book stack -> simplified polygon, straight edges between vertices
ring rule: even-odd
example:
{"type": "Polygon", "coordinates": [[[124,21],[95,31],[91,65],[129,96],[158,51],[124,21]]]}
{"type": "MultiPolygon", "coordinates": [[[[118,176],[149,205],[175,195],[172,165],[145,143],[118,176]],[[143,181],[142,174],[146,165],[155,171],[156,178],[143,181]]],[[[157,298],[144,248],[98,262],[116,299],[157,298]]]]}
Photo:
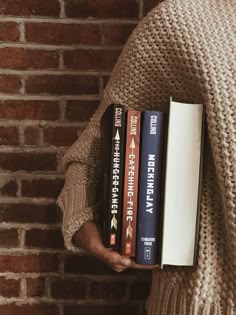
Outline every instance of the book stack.
{"type": "Polygon", "coordinates": [[[101,120],[103,187],[103,207],[104,211],[103,224],[103,239],[105,246],[118,251],[123,255],[133,257],[136,263],[146,265],[160,265],[193,266],[196,261],[197,238],[198,232],[199,201],[201,189],[201,183],[204,118],[202,104],[190,104],[175,102],[171,99],[168,114],[160,111],[141,111],[128,109],[125,105],[111,104],[104,113],[101,120]]]}

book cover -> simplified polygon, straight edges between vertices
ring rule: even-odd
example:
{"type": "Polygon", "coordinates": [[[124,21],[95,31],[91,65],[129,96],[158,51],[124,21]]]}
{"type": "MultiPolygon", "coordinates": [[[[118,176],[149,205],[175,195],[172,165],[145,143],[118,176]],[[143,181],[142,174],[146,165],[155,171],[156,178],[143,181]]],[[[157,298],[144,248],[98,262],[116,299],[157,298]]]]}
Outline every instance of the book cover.
{"type": "Polygon", "coordinates": [[[135,256],[136,236],[137,213],[138,193],[138,183],[139,161],[140,134],[141,112],[133,110],[128,110],[126,120],[126,137],[125,160],[124,183],[123,215],[122,238],[122,247],[121,254],[132,257],[135,256]]]}
{"type": "Polygon", "coordinates": [[[126,106],[117,104],[111,104],[104,113],[101,119],[101,138],[102,160],[103,186],[103,209],[104,213],[103,218],[103,237],[104,245],[115,250],[119,250],[121,243],[122,210],[123,204],[123,175],[125,136],[125,116],[126,106]]]}
{"type": "Polygon", "coordinates": [[[195,262],[196,244],[198,225],[200,185],[202,162],[203,138],[203,128],[204,124],[203,113],[203,104],[190,104],[175,102],[171,100],[170,105],[168,131],[167,150],[165,182],[164,205],[163,233],[161,265],[193,266],[195,262]]]}
{"type": "Polygon", "coordinates": [[[152,111],[145,111],[142,113],[141,136],[141,144],[139,174],[139,184],[138,215],[136,253],[135,261],[139,264],[156,264],[160,263],[160,257],[161,243],[160,239],[161,209],[162,176],[163,160],[164,123],[165,114],[164,112],[152,111]]]}

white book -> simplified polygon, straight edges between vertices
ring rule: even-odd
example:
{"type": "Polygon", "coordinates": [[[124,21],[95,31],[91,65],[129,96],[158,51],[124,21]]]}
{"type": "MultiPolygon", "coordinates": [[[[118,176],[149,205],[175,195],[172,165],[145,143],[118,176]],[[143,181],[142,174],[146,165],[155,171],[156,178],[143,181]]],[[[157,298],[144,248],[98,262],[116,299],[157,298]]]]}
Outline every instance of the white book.
{"type": "Polygon", "coordinates": [[[199,195],[200,191],[201,164],[203,141],[203,104],[188,104],[175,102],[171,100],[169,116],[167,144],[165,186],[164,201],[163,232],[161,265],[193,266],[195,261],[196,240],[198,221],[199,195]]]}

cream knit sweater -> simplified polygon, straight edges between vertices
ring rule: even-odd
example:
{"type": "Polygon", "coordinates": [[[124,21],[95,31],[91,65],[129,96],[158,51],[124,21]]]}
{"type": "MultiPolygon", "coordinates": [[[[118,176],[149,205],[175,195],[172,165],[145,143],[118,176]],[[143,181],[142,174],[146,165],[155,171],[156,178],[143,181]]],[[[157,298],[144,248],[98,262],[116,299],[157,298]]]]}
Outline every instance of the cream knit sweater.
{"type": "Polygon", "coordinates": [[[99,190],[100,184],[100,119],[106,107],[112,102],[126,104],[131,108],[144,109],[156,109],[167,105],[171,95],[174,100],[196,103],[201,101],[206,105],[207,125],[207,141],[204,157],[203,188],[201,204],[198,267],[193,271],[182,269],[168,271],[154,270],[151,293],[147,305],[148,315],[211,315],[215,314],[230,315],[236,314],[236,96],[235,84],[236,70],[236,0],[166,0],[156,7],[140,22],[127,43],[115,67],[111,78],[104,92],[103,100],[80,138],[68,151],[64,158],[67,168],[65,185],[59,197],[58,202],[63,211],[63,232],[67,249],[77,250],[71,241],[73,235],[85,222],[94,218],[94,213],[99,212],[100,202],[99,190]]]}

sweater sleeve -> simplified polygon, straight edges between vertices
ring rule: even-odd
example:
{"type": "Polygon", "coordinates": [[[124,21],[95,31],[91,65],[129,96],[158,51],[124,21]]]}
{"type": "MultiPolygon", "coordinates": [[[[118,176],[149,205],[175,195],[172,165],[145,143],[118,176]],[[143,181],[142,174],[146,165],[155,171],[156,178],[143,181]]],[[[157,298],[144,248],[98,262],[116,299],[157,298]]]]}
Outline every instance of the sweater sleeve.
{"type": "Polygon", "coordinates": [[[58,199],[58,206],[62,209],[63,213],[63,217],[62,232],[64,237],[65,245],[68,249],[74,251],[78,248],[73,244],[72,239],[75,232],[86,222],[94,219],[94,212],[97,205],[96,186],[96,180],[92,181],[88,181],[89,175],[89,167],[78,162],[72,162],[69,166],[66,172],[65,181],[65,185],[58,199]]]}

